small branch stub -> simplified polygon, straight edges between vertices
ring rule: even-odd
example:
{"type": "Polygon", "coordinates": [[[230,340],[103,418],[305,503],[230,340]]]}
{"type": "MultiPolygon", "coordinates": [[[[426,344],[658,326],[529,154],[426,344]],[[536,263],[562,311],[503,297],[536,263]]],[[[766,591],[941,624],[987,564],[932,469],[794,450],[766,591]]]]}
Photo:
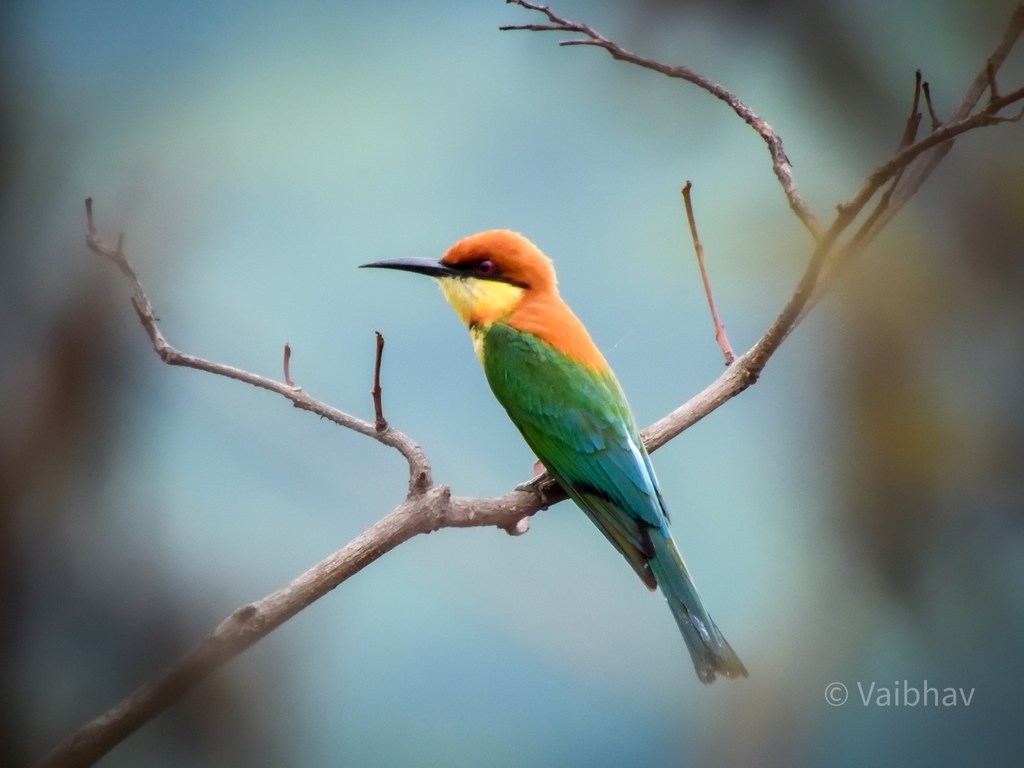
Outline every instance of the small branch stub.
{"type": "Polygon", "coordinates": [[[87,217],[87,235],[91,237],[96,234],[96,230],[93,217],[93,200],[90,196],[85,199],[85,206],[87,217]]]}
{"type": "Polygon", "coordinates": [[[530,517],[527,516],[520,519],[514,523],[504,528],[505,531],[511,536],[521,536],[528,532],[530,528],[530,517]]]}
{"type": "Polygon", "coordinates": [[[697,258],[702,280],[715,328],[715,338],[723,353],[726,366],[732,365],[736,357],[727,338],[725,327],[718,314],[706,268],[703,248],[699,240],[692,205],[690,191],[693,184],[688,180],[682,190],[687,217],[693,243],[697,258]]]}
{"type": "Polygon", "coordinates": [[[289,387],[296,390],[302,390],[292,380],[290,376],[290,360],[292,351],[289,343],[286,342],[284,346],[283,361],[283,369],[285,384],[289,387]]]}
{"type": "Polygon", "coordinates": [[[988,81],[989,93],[988,105],[991,106],[999,97],[996,81],[994,65],[991,60],[987,62],[986,69],[986,73],[988,81]]]}
{"type": "Polygon", "coordinates": [[[926,81],[921,85],[924,95],[927,109],[931,122],[931,128],[933,133],[941,127],[942,123],[938,118],[934,109],[931,96],[929,83],[926,81]]]}
{"type": "Polygon", "coordinates": [[[376,338],[376,351],[374,371],[374,385],[371,392],[373,399],[375,414],[375,428],[378,433],[381,433],[388,429],[388,424],[383,414],[382,403],[382,391],[380,383],[380,376],[383,350],[385,342],[384,338],[380,332],[375,332],[376,338]]]}

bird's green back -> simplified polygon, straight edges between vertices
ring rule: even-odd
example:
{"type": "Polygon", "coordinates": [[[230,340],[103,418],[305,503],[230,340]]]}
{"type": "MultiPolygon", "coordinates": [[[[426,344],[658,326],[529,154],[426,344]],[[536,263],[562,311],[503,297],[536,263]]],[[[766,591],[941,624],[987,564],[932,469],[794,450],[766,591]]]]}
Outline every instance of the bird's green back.
{"type": "Polygon", "coordinates": [[[646,560],[654,554],[649,536],[652,528],[668,535],[663,501],[624,394],[610,369],[597,371],[576,361],[532,335],[496,322],[481,333],[483,365],[490,387],[541,462],[649,583],[646,560]]]}

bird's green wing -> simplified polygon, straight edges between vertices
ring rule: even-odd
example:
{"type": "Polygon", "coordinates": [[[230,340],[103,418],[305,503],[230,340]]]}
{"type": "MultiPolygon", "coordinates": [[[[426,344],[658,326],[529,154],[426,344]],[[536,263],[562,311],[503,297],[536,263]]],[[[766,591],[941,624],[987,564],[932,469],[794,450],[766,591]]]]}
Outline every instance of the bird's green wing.
{"type": "Polygon", "coordinates": [[[655,555],[649,531],[654,528],[668,535],[663,501],[624,395],[610,370],[599,373],[575,361],[534,336],[497,323],[488,329],[483,338],[483,364],[491,388],[542,463],[630,562],[644,581],[653,588],[654,582],[646,561],[655,555]]]}

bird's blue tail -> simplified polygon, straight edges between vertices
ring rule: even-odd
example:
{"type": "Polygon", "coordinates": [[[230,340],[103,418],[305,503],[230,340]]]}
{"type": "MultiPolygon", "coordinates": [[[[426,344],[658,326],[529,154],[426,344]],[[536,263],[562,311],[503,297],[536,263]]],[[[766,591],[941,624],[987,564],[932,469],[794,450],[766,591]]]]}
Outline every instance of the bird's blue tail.
{"type": "Polygon", "coordinates": [[[651,537],[656,556],[650,559],[650,566],[677,622],[690,653],[699,679],[706,684],[713,682],[718,674],[730,678],[747,677],[747,670],[712,620],[699,597],[680,554],[671,538],[665,537],[658,531],[651,531],[651,537]]]}

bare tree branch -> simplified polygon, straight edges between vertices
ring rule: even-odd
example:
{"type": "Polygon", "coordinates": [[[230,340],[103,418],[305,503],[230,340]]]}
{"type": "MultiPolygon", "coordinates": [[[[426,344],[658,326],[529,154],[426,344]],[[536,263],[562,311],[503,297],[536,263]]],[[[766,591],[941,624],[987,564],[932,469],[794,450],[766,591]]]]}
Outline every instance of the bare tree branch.
{"type": "MultiPolygon", "coordinates": [[[[832,270],[822,276],[822,268],[841,234],[850,226],[877,191],[923,153],[967,131],[1018,119],[1001,117],[996,112],[1024,98],[1024,87],[996,100],[982,111],[970,117],[946,124],[927,137],[897,152],[892,159],[874,171],[851,202],[839,206],[836,218],[818,242],[795,292],[767,332],[752,348],[736,359],[722,375],[701,392],[678,409],[641,432],[649,452],[659,447],[756,382],[767,361],[803,318],[810,307],[812,296],[816,302],[833,283],[839,270],[832,270]]],[[[877,225],[858,242],[859,251],[881,230],[877,225]]],[[[891,204],[885,212],[893,211],[891,204]]]]}
{"type": "MultiPolygon", "coordinates": [[[[811,298],[801,313],[801,319],[817,303],[827,290],[864,249],[895,216],[917,191],[951,149],[954,143],[951,139],[924,152],[898,173],[893,182],[893,187],[886,193],[885,206],[877,215],[866,221],[850,242],[831,257],[823,270],[822,277],[811,298]]],[[[986,89],[991,91],[985,111],[997,111],[1011,103],[991,92],[997,72],[1024,31],[1024,3],[1020,3],[1016,8],[999,43],[951,116],[950,121],[962,120],[972,112],[986,89]]],[[[927,83],[922,83],[934,131],[941,125],[934,113],[927,83]]],[[[1018,89],[1015,101],[1021,99],[1023,89],[1018,89]]]]}
{"type": "MultiPolygon", "coordinates": [[[[132,285],[132,304],[158,355],[166,364],[193,368],[237,380],[280,394],[297,406],[397,449],[409,462],[409,495],[401,505],[343,548],[273,594],[237,610],[184,656],[112,709],[64,740],[38,765],[48,768],[89,766],[235,656],[382,555],[416,535],[445,528],[495,526],[513,533],[525,532],[530,515],[565,498],[564,492],[550,477],[542,476],[502,497],[480,499],[451,496],[447,486],[433,484],[428,457],[411,438],[385,424],[379,401],[379,372],[382,338],[378,343],[374,386],[377,423],[364,422],[310,397],[292,385],[286,369],[284,384],[248,372],[183,353],[170,346],[160,331],[152,304],[124,253],[122,236],[114,248],[102,242],[95,231],[89,199],[87,247],[114,262],[132,285]]],[[[995,75],[1024,28],[1024,4],[1019,5],[999,46],[949,121],[916,143],[917,101],[900,146],[894,157],[874,171],[851,202],[840,206],[833,222],[823,233],[797,193],[780,140],[771,128],[726,90],[686,68],[665,66],[630,54],[584,25],[565,21],[544,7],[518,0],[507,0],[547,15],[551,25],[529,25],[515,28],[580,32],[589,38],[566,43],[600,45],[614,57],[698,84],[727,103],[767,141],[773,160],[773,166],[795,214],[816,236],[816,245],[795,293],[763,337],[703,391],[641,433],[651,453],[755,382],[768,360],[835,278],[837,270],[822,271],[823,264],[834,264],[845,251],[836,242],[883,185],[895,179],[877,216],[873,213],[851,240],[858,251],[871,240],[912,195],[951,146],[953,138],[974,129],[1014,119],[999,115],[1000,110],[1024,98],[1024,88],[1001,97],[995,90],[995,75]],[[992,91],[985,109],[970,115],[987,86],[992,91]]]]}
{"type": "MultiPolygon", "coordinates": [[[[87,244],[92,251],[113,261],[127,277],[133,289],[132,303],[160,358],[168,364],[190,367],[245,382],[283,395],[297,406],[394,447],[407,457],[410,467],[410,494],[402,504],[354,540],[281,589],[260,600],[237,609],[212,632],[166,670],[140,687],[122,702],[63,741],[38,765],[49,766],[90,766],[128,736],[207,678],[212,672],[384,554],[414,536],[447,527],[497,526],[515,531],[541,507],[538,494],[530,491],[514,491],[502,497],[487,499],[452,497],[447,486],[432,485],[427,458],[413,440],[385,423],[380,403],[380,365],[384,339],[378,333],[374,381],[375,412],[383,430],[313,399],[288,384],[284,385],[245,371],[204,360],[177,351],[167,343],[159,330],[152,305],[124,252],[122,240],[114,249],[99,239],[92,221],[91,200],[86,201],[89,226],[87,244]]],[[[558,485],[548,479],[548,504],[565,498],[558,485]]]]}
{"type": "Polygon", "coordinates": [[[770,125],[730,91],[686,66],[671,66],[631,53],[600,34],[588,25],[570,21],[552,12],[549,7],[522,0],[507,0],[505,2],[545,14],[551,24],[504,25],[499,30],[557,31],[584,34],[586,39],[563,40],[559,44],[563,46],[588,45],[604,48],[613,58],[656,71],[669,77],[681,79],[700,87],[725,103],[766,142],[772,160],[774,173],[783,189],[791,209],[816,240],[821,235],[821,226],[800,195],[793,177],[791,164],[784,150],[781,138],[770,125]]]}
{"type": "MultiPolygon", "coordinates": [[[[1018,119],[999,116],[1001,110],[1024,98],[1024,88],[990,100],[986,108],[970,117],[971,112],[1024,30],[1024,3],[1019,3],[996,49],[970,87],[949,122],[935,129],[929,136],[900,148],[894,156],[870,175],[862,188],[850,202],[837,206],[837,216],[826,231],[819,234],[807,267],[792,297],[765,335],[747,352],[736,359],[718,379],[677,409],[641,432],[649,451],[655,450],[756,382],[768,359],[836,279],[840,270],[823,270],[823,266],[837,259],[836,242],[881,187],[896,176],[903,174],[874,224],[857,241],[857,251],[869,244],[919,188],[949,150],[956,136],[977,128],[1018,119]]],[[[505,0],[544,13],[561,29],[599,36],[587,27],[563,20],[546,8],[519,0],[505,0]]],[[[672,68],[661,65],[651,66],[631,55],[619,56],[613,56],[660,72],[672,68]]],[[[692,78],[672,74],[694,82],[692,78]]]]}
{"type": "Polygon", "coordinates": [[[159,357],[168,365],[192,368],[234,379],[280,394],[293,402],[296,407],[319,415],[339,425],[375,439],[382,443],[399,451],[408,460],[410,475],[410,492],[424,490],[432,484],[430,464],[424,452],[411,438],[392,428],[378,431],[375,425],[352,416],[317,400],[289,384],[279,382],[233,367],[199,358],[179,351],[169,344],[161,333],[155,311],[123,249],[123,235],[119,236],[117,248],[112,248],[98,237],[92,218],[92,201],[90,197],[86,202],[88,226],[87,246],[94,252],[111,260],[128,279],[133,291],[132,304],[159,357]]]}

